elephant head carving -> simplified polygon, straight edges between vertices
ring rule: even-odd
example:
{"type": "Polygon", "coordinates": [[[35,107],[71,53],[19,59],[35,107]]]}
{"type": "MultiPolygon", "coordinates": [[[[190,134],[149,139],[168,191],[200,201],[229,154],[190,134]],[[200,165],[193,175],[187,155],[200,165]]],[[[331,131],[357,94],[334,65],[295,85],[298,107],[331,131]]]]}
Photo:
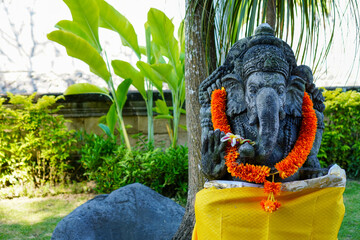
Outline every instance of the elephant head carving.
{"type": "MultiPolygon", "coordinates": [[[[294,55],[290,47],[283,41],[275,37],[272,28],[266,24],[262,24],[257,29],[254,36],[239,40],[231,49],[223,65],[216,70],[200,85],[200,93],[202,133],[202,170],[209,179],[225,179],[230,177],[226,174],[226,169],[223,158],[224,144],[218,139],[226,134],[212,128],[210,104],[212,90],[224,87],[227,92],[227,106],[226,114],[233,132],[256,142],[255,146],[246,143],[239,148],[241,162],[264,165],[272,167],[289,153],[297,138],[302,118],[302,101],[305,91],[312,93],[309,89],[315,89],[311,71],[307,66],[297,66],[294,55]]],[[[319,106],[316,111],[319,120],[317,134],[313,149],[307,160],[307,165],[315,169],[320,168],[316,155],[320,146],[323,124],[322,126],[323,97],[313,98],[314,105],[319,106]]]]}

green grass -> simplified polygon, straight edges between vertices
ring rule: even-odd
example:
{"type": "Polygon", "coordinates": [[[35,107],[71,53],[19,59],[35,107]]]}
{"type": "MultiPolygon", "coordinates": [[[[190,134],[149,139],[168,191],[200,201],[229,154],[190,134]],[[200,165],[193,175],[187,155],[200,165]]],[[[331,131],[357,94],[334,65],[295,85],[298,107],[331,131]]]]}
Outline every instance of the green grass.
{"type": "MultiPolygon", "coordinates": [[[[92,194],[68,194],[66,195],[59,195],[54,197],[36,198],[17,198],[9,200],[0,200],[0,240],[31,239],[42,240],[49,239],[58,222],[65,216],[78,206],[95,196],[92,194]]],[[[346,208],[346,212],[339,234],[339,240],[360,240],[360,181],[348,181],[344,196],[344,200],[346,208]]]]}
{"type": "Polygon", "coordinates": [[[339,240],[360,240],[360,181],[348,181],[347,184],[344,195],[344,201],[346,210],[344,218],[338,237],[339,240]]]}
{"type": "Polygon", "coordinates": [[[13,240],[17,239],[21,240],[26,239],[33,239],[40,240],[51,239],[52,233],[59,221],[77,207],[95,196],[94,194],[74,194],[60,195],[54,197],[36,198],[17,198],[9,200],[0,200],[0,240],[13,240]]]}

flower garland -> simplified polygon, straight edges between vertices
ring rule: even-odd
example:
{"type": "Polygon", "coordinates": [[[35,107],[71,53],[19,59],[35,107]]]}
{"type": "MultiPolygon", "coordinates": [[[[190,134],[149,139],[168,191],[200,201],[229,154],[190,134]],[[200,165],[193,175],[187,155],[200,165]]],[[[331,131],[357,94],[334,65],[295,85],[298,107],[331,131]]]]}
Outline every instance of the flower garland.
{"type": "Polygon", "coordinates": [[[307,92],[304,92],[302,111],[303,119],[301,125],[299,136],[293,148],[287,157],[286,157],[274,166],[279,171],[271,174],[270,173],[270,168],[266,166],[262,166],[240,163],[239,165],[236,161],[239,155],[236,143],[242,144],[248,142],[253,145],[256,144],[248,139],[243,138],[238,135],[233,135],[226,115],[226,90],[223,88],[214,90],[211,97],[211,112],[213,125],[214,129],[218,129],[226,133],[226,136],[221,139],[225,141],[231,140],[231,146],[228,142],[226,149],[225,163],[228,167],[228,171],[233,176],[249,182],[264,183],[264,192],[268,194],[268,199],[261,202],[261,206],[265,211],[272,212],[278,209],[281,204],[275,200],[274,196],[280,194],[281,183],[274,183],[274,175],[278,173],[281,178],[286,178],[294,174],[304,163],[311,150],[315,138],[317,127],[317,120],[315,112],[313,108],[313,104],[307,92]],[[266,181],[266,177],[271,175],[273,176],[273,182],[266,181]]]}
{"type": "Polygon", "coordinates": [[[303,165],[311,151],[316,134],[317,128],[317,119],[316,114],[313,108],[313,104],[307,92],[305,92],[303,98],[302,111],[303,119],[301,125],[299,136],[294,146],[294,147],[285,159],[275,165],[275,167],[279,172],[280,177],[284,179],[296,173],[298,169],[303,165]]]}
{"type": "Polygon", "coordinates": [[[281,205],[277,200],[276,201],[274,195],[279,195],[281,191],[281,184],[279,181],[278,183],[274,182],[265,181],[264,184],[264,193],[269,194],[267,200],[262,200],[260,203],[260,204],[265,211],[270,212],[276,211],[281,205]]]}

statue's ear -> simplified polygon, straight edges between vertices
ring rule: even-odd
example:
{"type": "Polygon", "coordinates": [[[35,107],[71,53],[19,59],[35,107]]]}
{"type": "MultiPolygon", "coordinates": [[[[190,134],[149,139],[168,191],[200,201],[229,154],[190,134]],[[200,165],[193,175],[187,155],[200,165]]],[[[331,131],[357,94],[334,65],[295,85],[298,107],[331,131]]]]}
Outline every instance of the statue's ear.
{"type": "Polygon", "coordinates": [[[244,85],[242,80],[238,75],[234,74],[228,74],[221,79],[222,85],[225,88],[227,92],[227,116],[232,117],[233,115],[240,114],[240,113],[245,111],[246,109],[245,97],[244,90],[244,85]]]}
{"type": "Polygon", "coordinates": [[[285,110],[286,114],[291,115],[295,117],[301,117],[302,115],[302,105],[305,88],[305,80],[297,76],[291,76],[291,77],[288,83],[286,91],[286,99],[285,110]]]}
{"type": "Polygon", "coordinates": [[[313,83],[313,75],[311,70],[310,67],[309,67],[305,65],[300,65],[293,69],[293,70],[291,75],[300,77],[301,78],[305,81],[306,87],[311,84],[313,83]]]}
{"type": "Polygon", "coordinates": [[[318,89],[315,85],[313,81],[313,75],[311,70],[308,66],[302,65],[300,65],[293,70],[293,75],[296,75],[300,77],[305,80],[306,84],[306,91],[310,96],[312,100],[314,105],[314,109],[319,110],[317,111],[322,112],[326,109],[325,108],[324,102],[325,100],[322,94],[322,90],[318,89]]]}

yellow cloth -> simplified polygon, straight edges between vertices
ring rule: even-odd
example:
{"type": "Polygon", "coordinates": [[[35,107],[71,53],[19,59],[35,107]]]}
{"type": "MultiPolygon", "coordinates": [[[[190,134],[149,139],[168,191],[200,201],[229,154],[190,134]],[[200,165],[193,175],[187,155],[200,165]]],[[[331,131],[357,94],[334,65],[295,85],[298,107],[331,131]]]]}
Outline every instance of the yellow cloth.
{"type": "Polygon", "coordinates": [[[306,189],[295,192],[281,192],[280,196],[275,197],[282,205],[277,211],[270,213],[263,211],[259,202],[267,197],[261,188],[251,187],[220,189],[213,188],[201,190],[196,196],[195,208],[196,222],[193,234],[193,240],[303,240],[335,240],[341,225],[345,211],[343,200],[344,187],[331,187],[306,189]]]}

